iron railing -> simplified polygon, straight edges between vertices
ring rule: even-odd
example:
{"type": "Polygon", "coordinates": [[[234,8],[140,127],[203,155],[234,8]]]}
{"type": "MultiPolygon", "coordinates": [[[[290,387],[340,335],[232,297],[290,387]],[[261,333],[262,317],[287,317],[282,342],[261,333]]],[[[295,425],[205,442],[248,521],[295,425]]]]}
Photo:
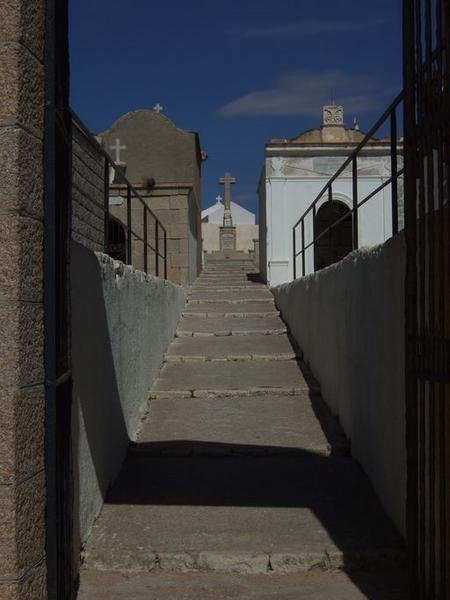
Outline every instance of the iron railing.
{"type": "Polygon", "coordinates": [[[316,248],[317,242],[328,235],[332,244],[331,233],[335,228],[346,220],[352,217],[352,250],[358,249],[359,245],[358,232],[358,210],[387,186],[392,186],[392,232],[394,236],[399,230],[399,204],[398,181],[404,172],[403,167],[399,168],[399,151],[402,147],[402,143],[398,141],[397,111],[403,102],[403,91],[396,98],[362,140],[351,153],[342,165],[326,184],[308,208],[294,225],[292,231],[293,253],[293,269],[294,279],[297,279],[297,259],[301,255],[302,276],[306,275],[306,251],[311,247],[316,248]],[[379,145],[379,141],[373,139],[374,135],[388,123],[389,124],[390,136],[389,145],[391,169],[391,176],[364,198],[360,200],[358,196],[358,157],[366,148],[374,145],[374,141],[379,145]],[[311,213],[315,225],[317,205],[325,196],[332,205],[333,199],[333,185],[336,181],[346,170],[351,165],[352,172],[352,203],[353,207],[317,235],[313,234],[313,240],[306,244],[305,237],[305,220],[311,213]],[[299,250],[297,246],[297,236],[298,228],[300,228],[301,243],[299,250]]]}
{"type": "Polygon", "coordinates": [[[95,138],[74,111],[71,109],[72,123],[101,157],[103,161],[103,180],[104,192],[103,205],[94,198],[89,199],[98,208],[102,210],[104,215],[104,252],[109,255],[116,254],[117,240],[115,236],[118,223],[122,226],[125,232],[124,251],[120,253],[120,259],[127,264],[136,266],[136,259],[133,263],[134,253],[133,248],[135,243],[142,244],[143,253],[142,262],[139,266],[146,273],[150,272],[157,276],[161,275],[167,280],[167,230],[148,205],[142,196],[128,180],[122,168],[118,166],[102,146],[95,138]],[[126,214],[124,219],[112,214],[110,204],[110,193],[113,188],[120,193],[126,207],[126,214]],[[142,222],[137,224],[135,208],[142,208],[142,222]],[[151,261],[148,253],[153,254],[154,268],[150,269],[151,261]]]}
{"type": "Polygon", "coordinates": [[[450,290],[450,124],[448,116],[450,104],[450,0],[404,0],[405,152],[405,225],[407,252],[406,303],[406,418],[408,471],[407,508],[407,535],[411,572],[411,600],[448,600],[450,596],[450,290]]]}

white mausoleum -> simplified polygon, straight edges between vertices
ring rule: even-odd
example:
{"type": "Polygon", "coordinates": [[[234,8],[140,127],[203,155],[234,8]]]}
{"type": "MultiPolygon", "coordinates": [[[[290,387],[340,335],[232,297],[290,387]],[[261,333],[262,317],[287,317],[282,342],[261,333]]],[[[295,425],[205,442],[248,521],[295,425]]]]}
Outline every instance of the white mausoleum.
{"type": "MultiPolygon", "coordinates": [[[[265,159],[258,188],[260,215],[260,267],[262,276],[273,286],[290,281],[294,278],[293,255],[293,226],[313,202],[329,180],[364,137],[357,124],[353,129],[345,128],[342,106],[324,106],[322,128],[307,131],[292,139],[272,139],[265,145],[265,159]]],[[[352,209],[353,203],[352,169],[351,164],[334,183],[331,204],[328,196],[321,198],[316,208],[316,218],[311,212],[305,220],[305,246],[341,215],[352,209]]],[[[358,233],[359,247],[382,243],[392,235],[392,216],[391,187],[389,184],[358,210],[358,233]]],[[[358,197],[360,201],[391,177],[390,139],[372,139],[358,156],[358,197]]],[[[334,231],[332,240],[327,233],[315,247],[311,246],[305,253],[305,275],[340,259],[352,250],[352,218],[350,214],[339,228],[334,231]]],[[[302,276],[302,256],[296,258],[296,277],[302,276]]],[[[301,227],[296,232],[297,251],[302,248],[301,227]]]]}

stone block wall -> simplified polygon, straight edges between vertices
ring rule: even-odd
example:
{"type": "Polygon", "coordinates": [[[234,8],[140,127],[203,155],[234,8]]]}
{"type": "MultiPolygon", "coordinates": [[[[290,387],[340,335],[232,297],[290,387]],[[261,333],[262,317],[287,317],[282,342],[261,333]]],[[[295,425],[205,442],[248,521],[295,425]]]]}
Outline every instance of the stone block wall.
{"type": "Polygon", "coordinates": [[[44,29],[45,1],[8,0],[0,3],[0,160],[1,168],[0,203],[0,360],[2,371],[0,386],[0,600],[33,600],[46,598],[45,535],[45,519],[46,499],[44,465],[44,425],[45,419],[43,311],[43,122],[44,100],[44,29]]]}
{"type": "Polygon", "coordinates": [[[86,247],[94,251],[104,251],[104,158],[74,124],[72,139],[73,143],[72,150],[72,238],[86,247]]]}
{"type": "MultiPolygon", "coordinates": [[[[191,185],[156,184],[150,190],[136,185],[137,190],[167,231],[167,252],[168,256],[167,273],[169,280],[180,285],[190,285],[198,275],[201,257],[201,243],[199,232],[200,211],[191,185]]],[[[132,202],[132,228],[139,235],[143,236],[143,215],[142,208],[136,200],[132,202]]],[[[137,240],[133,245],[133,265],[139,269],[143,270],[143,244],[137,240]]],[[[118,206],[111,206],[111,214],[126,224],[126,202],[118,206]]],[[[155,248],[154,222],[149,220],[148,227],[149,241],[155,248]]],[[[155,274],[155,260],[153,254],[150,250],[148,258],[149,272],[155,274]]],[[[111,195],[125,195],[122,186],[112,186],[111,195]]],[[[163,237],[160,231],[159,248],[163,253],[163,237]]],[[[161,259],[160,264],[160,276],[163,272],[163,263],[161,259]]]]}

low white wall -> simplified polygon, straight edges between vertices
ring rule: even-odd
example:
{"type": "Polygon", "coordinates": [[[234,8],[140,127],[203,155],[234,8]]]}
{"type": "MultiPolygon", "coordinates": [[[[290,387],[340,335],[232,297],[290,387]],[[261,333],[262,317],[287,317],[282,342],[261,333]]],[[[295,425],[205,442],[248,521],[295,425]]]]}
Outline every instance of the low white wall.
{"type": "Polygon", "coordinates": [[[130,440],[134,440],[147,406],[148,392],[161,366],[164,354],[172,338],[186,300],[186,290],[178,285],[142,273],[73,242],[71,265],[73,398],[73,448],[75,480],[77,550],[89,534],[92,525],[102,506],[108,488],[118,473],[125,456],[130,440]]]}
{"type": "Polygon", "coordinates": [[[273,288],[276,303],[321,387],[323,396],[333,413],[338,416],[345,431],[351,441],[352,453],[365,470],[388,513],[401,532],[405,534],[405,502],[406,470],[405,429],[404,348],[405,325],[404,316],[404,288],[406,256],[404,238],[401,234],[382,245],[353,252],[341,262],[293,282],[273,288]]]}

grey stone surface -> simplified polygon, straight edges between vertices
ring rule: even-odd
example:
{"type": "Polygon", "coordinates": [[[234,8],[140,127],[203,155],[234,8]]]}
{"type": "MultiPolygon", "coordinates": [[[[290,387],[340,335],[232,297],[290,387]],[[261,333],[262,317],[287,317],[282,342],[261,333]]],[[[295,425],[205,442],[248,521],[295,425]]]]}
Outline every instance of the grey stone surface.
{"type": "Polygon", "coordinates": [[[144,274],[100,254],[96,255],[81,245],[73,243],[71,268],[73,395],[73,438],[79,535],[81,542],[85,540],[93,521],[100,510],[108,487],[117,474],[124,459],[130,439],[134,438],[146,409],[148,390],[157,375],[186,300],[186,290],[169,282],[144,274]]]}
{"type": "Polygon", "coordinates": [[[196,359],[200,360],[245,359],[259,359],[288,360],[295,357],[295,353],[287,335],[272,336],[255,334],[250,336],[220,336],[198,337],[183,337],[177,338],[172,342],[166,355],[166,360],[189,360],[196,359]]]}
{"type": "Polygon", "coordinates": [[[232,572],[269,572],[271,556],[277,561],[271,567],[281,571],[304,571],[312,569],[333,570],[337,568],[383,568],[400,564],[403,559],[403,543],[386,516],[359,466],[349,458],[325,457],[305,450],[301,456],[255,457],[251,456],[163,458],[150,457],[144,453],[130,456],[109,496],[86,549],[85,560],[89,568],[107,568],[111,560],[114,569],[145,570],[150,556],[187,554],[193,560],[193,569],[232,572]]]}
{"type": "Polygon", "coordinates": [[[294,361],[270,361],[266,362],[258,361],[240,361],[234,362],[227,361],[223,362],[201,362],[195,365],[195,369],[190,363],[165,363],[152,389],[152,393],[165,391],[220,390],[243,390],[264,389],[268,390],[277,389],[295,390],[297,388],[307,390],[307,385],[298,364],[294,361]]]}
{"type": "Polygon", "coordinates": [[[189,315],[204,316],[208,317],[213,316],[229,316],[233,315],[238,316],[254,315],[261,316],[277,316],[279,313],[272,301],[260,302],[226,303],[192,304],[188,304],[183,311],[183,315],[189,315]]]}
{"type": "Polygon", "coordinates": [[[402,233],[380,246],[360,249],[334,265],[292,283],[273,288],[277,304],[317,378],[321,382],[324,399],[338,416],[347,435],[352,441],[352,451],[367,473],[390,515],[401,531],[405,531],[406,484],[404,338],[404,286],[406,253],[404,238],[402,233]]]}
{"type": "Polygon", "coordinates": [[[320,396],[318,386],[302,362],[288,358],[293,352],[288,336],[256,334],[225,336],[236,323],[240,334],[256,325],[259,330],[283,328],[281,319],[252,316],[223,318],[183,317],[178,330],[200,336],[175,338],[167,354],[168,359],[152,389],[148,411],[137,441],[131,445],[127,460],[108,498],[84,553],[86,569],[83,575],[81,598],[90,593],[97,599],[145,597],[203,599],[323,598],[329,600],[391,600],[405,598],[402,577],[392,576],[392,568],[402,573],[404,562],[404,542],[386,517],[368,481],[357,463],[349,457],[349,444],[320,396]],[[128,578],[100,571],[126,571],[128,578]],[[182,362],[181,357],[198,362],[182,362]],[[260,361],[250,359],[259,353],[260,361]]]}
{"type": "Polygon", "coordinates": [[[261,302],[269,300],[273,302],[273,296],[267,288],[246,289],[226,291],[221,287],[220,291],[202,290],[197,289],[191,292],[189,299],[189,303],[225,302],[243,302],[247,301],[252,302],[256,301],[261,302]]]}
{"type": "Polygon", "coordinates": [[[87,570],[82,572],[82,583],[78,600],[148,600],[152,598],[159,600],[367,600],[406,600],[405,586],[402,574],[398,572],[384,572],[382,577],[377,573],[350,576],[344,573],[328,573],[316,572],[285,575],[234,575],[230,577],[222,574],[192,573],[136,573],[131,576],[122,573],[91,571],[87,570]]]}
{"type": "Polygon", "coordinates": [[[264,397],[238,398],[154,399],[151,403],[134,451],[139,451],[140,446],[144,445],[144,452],[165,455],[184,453],[199,453],[217,455],[222,451],[223,455],[229,455],[231,451],[256,455],[288,453],[301,454],[304,450],[313,451],[318,454],[329,455],[331,451],[346,453],[348,445],[335,421],[325,409],[321,400],[305,394],[301,396],[279,396],[271,395],[264,397]]]}
{"type": "Polygon", "coordinates": [[[230,335],[234,334],[238,335],[242,335],[250,333],[273,333],[277,334],[286,332],[286,328],[280,317],[250,318],[241,318],[237,317],[206,319],[202,317],[191,317],[193,316],[180,319],[176,334],[180,336],[187,335],[209,335],[230,335]]]}

